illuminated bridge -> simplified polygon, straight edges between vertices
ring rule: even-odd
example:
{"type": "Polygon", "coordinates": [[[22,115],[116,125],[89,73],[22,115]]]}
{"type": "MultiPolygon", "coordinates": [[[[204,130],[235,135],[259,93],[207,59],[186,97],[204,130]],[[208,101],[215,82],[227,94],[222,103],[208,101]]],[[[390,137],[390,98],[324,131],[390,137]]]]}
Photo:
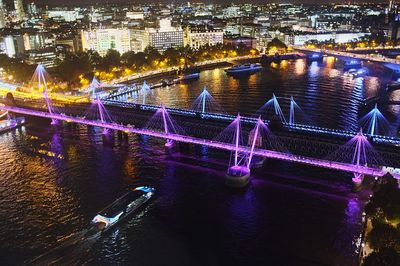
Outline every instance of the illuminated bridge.
{"type": "Polygon", "coordinates": [[[55,113],[53,108],[49,107],[49,111],[42,111],[12,106],[1,106],[0,108],[7,111],[19,114],[47,118],[52,120],[54,125],[58,121],[64,121],[104,128],[107,135],[107,130],[114,130],[160,138],[165,139],[167,148],[171,146],[176,142],[186,143],[206,146],[212,148],[230,151],[233,158],[232,163],[229,168],[228,172],[235,176],[241,176],[249,174],[252,160],[255,156],[280,160],[347,172],[354,173],[353,182],[361,182],[363,175],[382,177],[389,171],[395,178],[400,179],[400,174],[393,169],[376,166],[368,166],[366,149],[368,148],[368,141],[361,131],[353,138],[353,150],[350,155],[350,162],[345,162],[333,161],[302,156],[276,150],[261,148],[259,143],[263,141],[268,135],[262,135],[262,131],[268,129],[264,122],[260,119],[255,119],[255,126],[252,131],[252,137],[249,145],[243,145],[240,141],[241,117],[238,115],[231,124],[233,134],[232,138],[233,142],[226,142],[219,140],[212,140],[189,136],[177,133],[169,114],[164,107],[159,108],[156,112],[160,118],[161,125],[160,130],[145,128],[137,128],[131,125],[125,125],[107,121],[106,115],[102,110],[103,106],[100,100],[94,101],[98,106],[100,119],[95,120],[87,118],[55,113]]]}
{"type": "Polygon", "coordinates": [[[378,57],[367,54],[356,53],[351,51],[350,52],[346,51],[323,50],[319,49],[314,49],[303,47],[297,47],[296,50],[307,53],[321,53],[325,54],[329,56],[333,56],[337,57],[346,58],[356,59],[374,62],[379,63],[383,63],[386,65],[399,65],[400,61],[395,59],[384,57],[378,57]]]}

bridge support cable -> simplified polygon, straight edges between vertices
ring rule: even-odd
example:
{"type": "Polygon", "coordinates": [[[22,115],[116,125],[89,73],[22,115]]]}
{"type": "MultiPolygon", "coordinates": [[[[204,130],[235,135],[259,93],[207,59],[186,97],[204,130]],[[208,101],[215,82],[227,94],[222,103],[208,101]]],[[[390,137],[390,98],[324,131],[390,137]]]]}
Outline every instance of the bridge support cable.
{"type": "MultiPolygon", "coordinates": [[[[167,111],[164,105],[162,107],[162,115],[163,121],[164,131],[166,135],[169,135],[168,123],[167,116],[167,111]]],[[[172,147],[173,145],[173,141],[169,139],[167,139],[167,141],[165,145],[167,147],[172,147]]]]}
{"type": "Polygon", "coordinates": [[[206,113],[223,113],[225,112],[208,91],[206,85],[200,95],[196,98],[192,104],[191,103],[190,109],[199,112],[203,114],[206,113]]]}
{"type": "MultiPolygon", "coordinates": [[[[48,95],[47,90],[47,85],[46,88],[43,92],[43,93],[45,100],[48,111],[50,114],[54,114],[53,108],[51,102],[51,100],[48,95]]],[[[59,122],[55,119],[52,119],[51,124],[51,125],[55,125],[59,122]]]]}
{"type": "Polygon", "coordinates": [[[377,106],[377,104],[376,103],[374,107],[372,110],[359,120],[359,125],[363,128],[364,128],[367,133],[372,136],[383,135],[392,135],[395,131],[393,127],[385,117],[380,111],[377,106]]]}
{"type": "MultiPolygon", "coordinates": [[[[367,157],[365,147],[365,143],[369,141],[367,139],[362,132],[362,128],[354,139],[356,139],[356,143],[354,152],[353,157],[353,163],[356,167],[360,167],[361,163],[367,165],[367,157]]],[[[358,173],[354,173],[354,178],[353,176],[352,181],[356,184],[361,184],[363,180],[364,175],[358,173]]]]}
{"type": "Polygon", "coordinates": [[[87,93],[90,95],[91,99],[95,99],[97,97],[96,92],[97,94],[96,89],[98,88],[102,85],[101,84],[95,76],[94,76],[87,90],[87,93]]]}
{"type": "Polygon", "coordinates": [[[285,116],[284,116],[279,103],[277,98],[274,93],[272,98],[274,106],[275,114],[276,115],[280,118],[281,122],[287,123],[286,122],[285,116]]]}
{"type": "Polygon", "coordinates": [[[293,96],[291,96],[290,101],[290,109],[289,120],[289,124],[291,125],[295,124],[295,102],[293,98],[293,96]]]}
{"type": "Polygon", "coordinates": [[[235,144],[235,153],[234,162],[234,166],[238,166],[238,158],[239,154],[238,151],[239,145],[240,129],[240,114],[238,114],[237,118],[236,127],[235,144]]]}
{"type": "Polygon", "coordinates": [[[160,132],[166,136],[167,141],[165,145],[167,147],[172,147],[174,143],[175,142],[167,137],[172,134],[177,134],[184,135],[186,134],[184,130],[179,126],[176,123],[173,119],[168,112],[167,108],[163,105],[159,108],[158,108],[154,115],[148,120],[145,126],[146,129],[157,132],[160,132]]]}
{"type": "Polygon", "coordinates": [[[373,110],[373,112],[371,124],[370,132],[369,132],[371,136],[375,135],[375,128],[377,125],[377,112],[379,112],[378,107],[377,109],[377,104],[375,104],[375,106],[373,110]]]}
{"type": "Polygon", "coordinates": [[[247,169],[250,170],[252,159],[254,154],[254,150],[256,146],[257,142],[259,139],[259,133],[260,125],[264,123],[263,122],[261,119],[261,117],[259,117],[256,125],[254,130],[253,131],[254,133],[249,135],[252,135],[252,139],[253,137],[250,153],[248,159],[247,165],[247,169]]]}
{"type": "MultiPolygon", "coordinates": [[[[98,108],[98,112],[99,112],[101,122],[104,123],[106,122],[105,118],[105,114],[106,112],[104,106],[101,101],[99,97],[96,94],[96,103],[98,108]]],[[[108,133],[108,129],[104,128],[103,133],[103,134],[107,134],[108,133]]]]}

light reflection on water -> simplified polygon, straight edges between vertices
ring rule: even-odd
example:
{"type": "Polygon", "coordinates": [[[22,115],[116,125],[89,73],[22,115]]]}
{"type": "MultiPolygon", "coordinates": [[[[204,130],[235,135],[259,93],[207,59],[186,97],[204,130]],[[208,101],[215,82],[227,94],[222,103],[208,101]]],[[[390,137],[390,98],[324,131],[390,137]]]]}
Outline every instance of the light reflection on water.
{"type": "MultiPolygon", "coordinates": [[[[72,125],[53,127],[42,120],[31,120],[28,126],[0,135],[0,238],[0,254],[6,264],[18,264],[56,246],[58,239],[85,228],[96,212],[121,195],[127,185],[151,184],[157,188],[157,197],[150,205],[131,220],[100,239],[84,254],[69,254],[71,261],[82,263],[109,264],[126,264],[135,262],[139,265],[156,265],[172,263],[176,265],[193,265],[276,264],[301,265],[318,264],[355,265],[358,239],[361,229],[360,218],[363,202],[352,192],[349,176],[338,173],[266,160],[266,167],[255,171],[249,188],[242,192],[226,189],[224,182],[228,154],[211,150],[205,147],[183,147],[171,156],[165,153],[164,142],[143,136],[129,136],[127,140],[117,137],[103,137],[101,129],[72,125]],[[64,156],[59,159],[37,152],[39,148],[64,156]]],[[[319,125],[346,128],[353,127],[357,120],[360,102],[366,95],[383,87],[383,78],[352,79],[335,66],[329,57],[323,64],[308,64],[303,60],[285,61],[245,79],[228,78],[222,69],[203,71],[199,81],[155,90],[148,97],[149,103],[164,102],[167,106],[188,107],[205,86],[228,113],[252,114],[275,93],[281,98],[293,95],[306,114],[319,125]]],[[[282,101],[282,110],[288,110],[288,102],[282,101]]],[[[390,112],[400,112],[395,108],[390,112]]]]}

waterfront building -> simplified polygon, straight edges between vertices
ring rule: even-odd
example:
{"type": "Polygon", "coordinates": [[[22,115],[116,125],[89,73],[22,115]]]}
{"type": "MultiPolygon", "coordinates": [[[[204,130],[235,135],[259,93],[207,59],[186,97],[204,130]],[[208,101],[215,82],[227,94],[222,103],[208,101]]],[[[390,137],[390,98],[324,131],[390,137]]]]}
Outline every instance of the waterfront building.
{"type": "Polygon", "coordinates": [[[220,43],[223,43],[223,30],[221,29],[214,29],[209,27],[203,26],[204,27],[198,26],[200,27],[188,27],[185,29],[184,40],[184,47],[188,46],[194,49],[198,49],[201,47],[206,45],[213,46],[220,43]]]}
{"type": "Polygon", "coordinates": [[[63,20],[69,22],[75,21],[78,19],[82,18],[83,16],[80,15],[78,10],[68,10],[60,9],[57,9],[53,10],[49,10],[47,14],[49,18],[52,18],[58,20],[63,20]]]}
{"type": "Polygon", "coordinates": [[[45,68],[49,69],[55,67],[56,65],[57,53],[56,55],[55,49],[51,48],[45,48],[47,49],[35,50],[27,51],[27,63],[33,65],[42,64],[45,68]]]}
{"type": "Polygon", "coordinates": [[[304,45],[307,41],[315,40],[319,42],[326,41],[333,39],[337,43],[344,43],[349,42],[362,37],[369,35],[369,33],[361,32],[332,32],[324,33],[296,32],[294,33],[285,35],[285,43],[292,45],[304,45]]]}
{"type": "Polygon", "coordinates": [[[82,30],[81,34],[82,42],[82,46],[83,50],[94,50],[98,52],[102,57],[106,54],[108,50],[112,49],[117,51],[122,54],[126,52],[131,51],[131,39],[130,30],[126,28],[108,28],[106,29],[95,29],[87,31],[82,30]]]}
{"type": "Polygon", "coordinates": [[[157,27],[147,27],[144,29],[130,29],[130,41],[131,51],[139,52],[143,51],[146,47],[150,46],[156,49],[161,52],[166,50],[168,48],[178,48],[184,46],[184,35],[183,30],[179,27],[174,27],[171,23],[171,19],[160,19],[157,27]]]}
{"type": "Polygon", "coordinates": [[[14,0],[14,4],[16,12],[16,17],[17,21],[23,21],[25,18],[25,13],[23,4],[23,0],[14,0]]]}
{"type": "Polygon", "coordinates": [[[18,57],[22,55],[25,51],[24,45],[24,41],[22,35],[13,36],[11,35],[7,35],[9,36],[1,37],[0,40],[0,51],[10,57],[18,57]]]}
{"type": "Polygon", "coordinates": [[[145,48],[149,46],[149,35],[148,35],[146,30],[140,29],[132,29],[130,30],[131,40],[131,51],[138,52],[143,52],[145,48]]]}
{"type": "Polygon", "coordinates": [[[39,50],[45,47],[45,39],[43,35],[41,34],[30,34],[26,33],[22,35],[24,44],[24,49],[27,50],[39,50]]]}
{"type": "Polygon", "coordinates": [[[183,30],[179,27],[172,27],[170,19],[161,19],[159,22],[159,28],[147,28],[144,34],[147,35],[144,39],[148,39],[148,45],[160,51],[164,51],[168,48],[178,48],[184,46],[184,41],[183,30]]]}

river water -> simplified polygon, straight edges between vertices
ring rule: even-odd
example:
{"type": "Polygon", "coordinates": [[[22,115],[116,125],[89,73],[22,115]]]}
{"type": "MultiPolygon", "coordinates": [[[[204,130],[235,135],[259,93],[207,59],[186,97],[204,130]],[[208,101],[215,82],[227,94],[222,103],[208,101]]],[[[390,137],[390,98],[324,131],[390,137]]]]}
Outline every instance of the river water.
{"type": "MultiPolygon", "coordinates": [[[[202,147],[186,147],[172,153],[166,152],[163,141],[129,134],[128,139],[102,136],[100,129],[70,124],[51,126],[47,120],[29,118],[28,124],[16,130],[0,135],[0,256],[2,265],[19,265],[57,246],[68,236],[85,228],[98,211],[123,194],[127,186],[149,184],[157,189],[156,197],[149,205],[130,220],[95,241],[83,244],[67,252],[59,263],[67,265],[97,264],[162,265],[356,265],[362,224],[361,220],[365,191],[357,193],[352,192],[351,175],[268,160],[263,168],[254,171],[250,185],[246,189],[239,191],[228,189],[223,183],[229,157],[225,152],[209,150],[202,147]]],[[[358,117],[367,111],[358,106],[362,100],[384,89],[389,77],[386,72],[370,65],[373,75],[364,79],[353,79],[341,71],[341,62],[327,57],[322,64],[307,64],[304,60],[288,61],[273,65],[254,75],[243,79],[228,78],[221,69],[202,71],[200,81],[154,90],[147,101],[177,107],[189,107],[205,86],[224,110],[229,113],[254,114],[274,93],[279,97],[287,98],[293,96],[308,118],[317,125],[356,130],[358,117]]],[[[397,107],[387,107],[382,111],[389,117],[395,117],[398,112],[397,107]]],[[[283,99],[282,110],[286,115],[289,103],[283,99]]],[[[400,94],[392,93],[391,99],[400,98],[400,94]]]]}

